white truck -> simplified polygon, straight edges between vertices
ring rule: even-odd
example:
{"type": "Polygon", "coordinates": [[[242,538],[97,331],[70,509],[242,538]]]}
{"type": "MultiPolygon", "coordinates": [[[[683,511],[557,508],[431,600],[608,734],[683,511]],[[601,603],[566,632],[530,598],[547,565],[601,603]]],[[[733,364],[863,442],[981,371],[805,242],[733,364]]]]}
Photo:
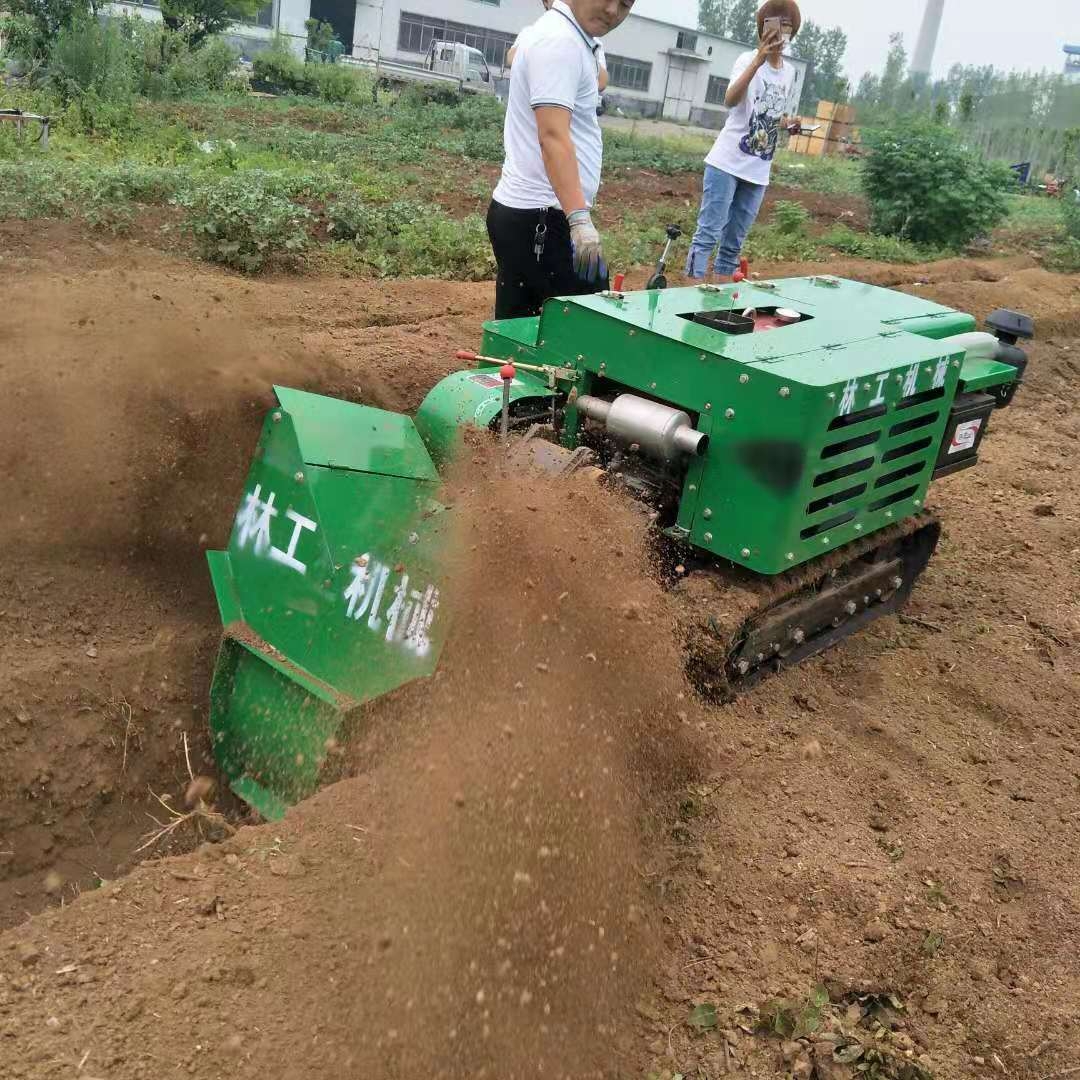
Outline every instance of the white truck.
{"type": "Polygon", "coordinates": [[[483,53],[477,49],[460,43],[433,40],[421,66],[380,59],[366,61],[350,57],[342,57],[342,62],[361,65],[374,70],[378,80],[398,84],[418,83],[453,88],[465,93],[494,93],[494,79],[483,53]]]}

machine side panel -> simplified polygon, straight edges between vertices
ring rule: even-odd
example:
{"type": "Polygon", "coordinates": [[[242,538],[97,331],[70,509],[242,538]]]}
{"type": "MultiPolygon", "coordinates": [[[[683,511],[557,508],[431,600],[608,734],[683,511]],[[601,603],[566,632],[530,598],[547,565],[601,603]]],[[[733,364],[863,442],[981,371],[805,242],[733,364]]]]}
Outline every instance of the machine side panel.
{"type": "MultiPolygon", "coordinates": [[[[802,384],[790,379],[778,388],[771,376],[777,365],[754,369],[748,382],[739,385],[746,398],[723,427],[711,440],[701,498],[705,506],[723,506],[722,528],[703,528],[701,513],[695,519],[692,542],[763,574],[777,574],[911,516],[921,510],[958,386],[960,359],[946,352],[931,359],[925,356],[926,341],[909,337],[916,360],[890,370],[876,370],[828,387],[802,384]]],[[[850,374],[853,357],[806,356],[799,368],[815,368],[814,380],[825,380],[828,370],[850,374]]],[[[793,361],[784,363],[788,376],[795,374],[793,361]]],[[[864,364],[881,358],[864,352],[864,364]]]]}

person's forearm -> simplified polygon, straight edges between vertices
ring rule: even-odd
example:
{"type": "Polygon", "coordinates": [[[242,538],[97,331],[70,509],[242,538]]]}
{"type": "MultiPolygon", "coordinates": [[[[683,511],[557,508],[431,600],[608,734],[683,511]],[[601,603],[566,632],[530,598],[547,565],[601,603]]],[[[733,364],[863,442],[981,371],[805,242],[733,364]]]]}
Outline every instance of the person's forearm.
{"type": "Polygon", "coordinates": [[[729,109],[737,106],[744,100],[750,84],[761,65],[756,58],[746,69],[729,87],[725,95],[725,104],[729,109]]]}
{"type": "Polygon", "coordinates": [[[580,180],[580,174],[573,142],[568,131],[564,133],[547,133],[542,135],[540,140],[543,159],[548,178],[564,212],[568,214],[575,210],[586,208],[586,202],[580,180]]]}

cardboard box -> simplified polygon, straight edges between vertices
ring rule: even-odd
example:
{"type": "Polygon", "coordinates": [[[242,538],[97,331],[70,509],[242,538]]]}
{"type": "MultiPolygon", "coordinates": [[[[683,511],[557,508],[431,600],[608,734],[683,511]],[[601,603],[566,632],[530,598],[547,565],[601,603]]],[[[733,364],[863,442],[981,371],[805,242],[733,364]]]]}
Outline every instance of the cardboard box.
{"type": "Polygon", "coordinates": [[[850,125],[856,121],[856,112],[853,106],[822,101],[818,103],[817,120],[822,121],[850,125]]]}

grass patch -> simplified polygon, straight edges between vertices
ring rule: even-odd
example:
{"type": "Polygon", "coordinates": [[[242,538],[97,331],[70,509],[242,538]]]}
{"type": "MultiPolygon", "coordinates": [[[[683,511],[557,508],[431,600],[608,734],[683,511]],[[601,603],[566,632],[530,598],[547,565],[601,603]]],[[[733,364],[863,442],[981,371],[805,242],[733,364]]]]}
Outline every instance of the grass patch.
{"type": "Polygon", "coordinates": [[[774,160],[772,179],[775,184],[826,194],[857,195],[861,193],[861,168],[857,160],[838,156],[813,157],[794,153],[788,150],[780,150],[774,160]]]}
{"type": "Polygon", "coordinates": [[[855,231],[846,226],[837,224],[820,237],[822,244],[836,252],[875,261],[905,264],[914,264],[933,261],[951,254],[947,250],[928,247],[893,237],[855,231]]]}
{"type": "Polygon", "coordinates": [[[1072,274],[1080,273],[1080,240],[1067,238],[1059,243],[1051,245],[1047,250],[1043,263],[1050,269],[1063,273],[1072,274]]]}

